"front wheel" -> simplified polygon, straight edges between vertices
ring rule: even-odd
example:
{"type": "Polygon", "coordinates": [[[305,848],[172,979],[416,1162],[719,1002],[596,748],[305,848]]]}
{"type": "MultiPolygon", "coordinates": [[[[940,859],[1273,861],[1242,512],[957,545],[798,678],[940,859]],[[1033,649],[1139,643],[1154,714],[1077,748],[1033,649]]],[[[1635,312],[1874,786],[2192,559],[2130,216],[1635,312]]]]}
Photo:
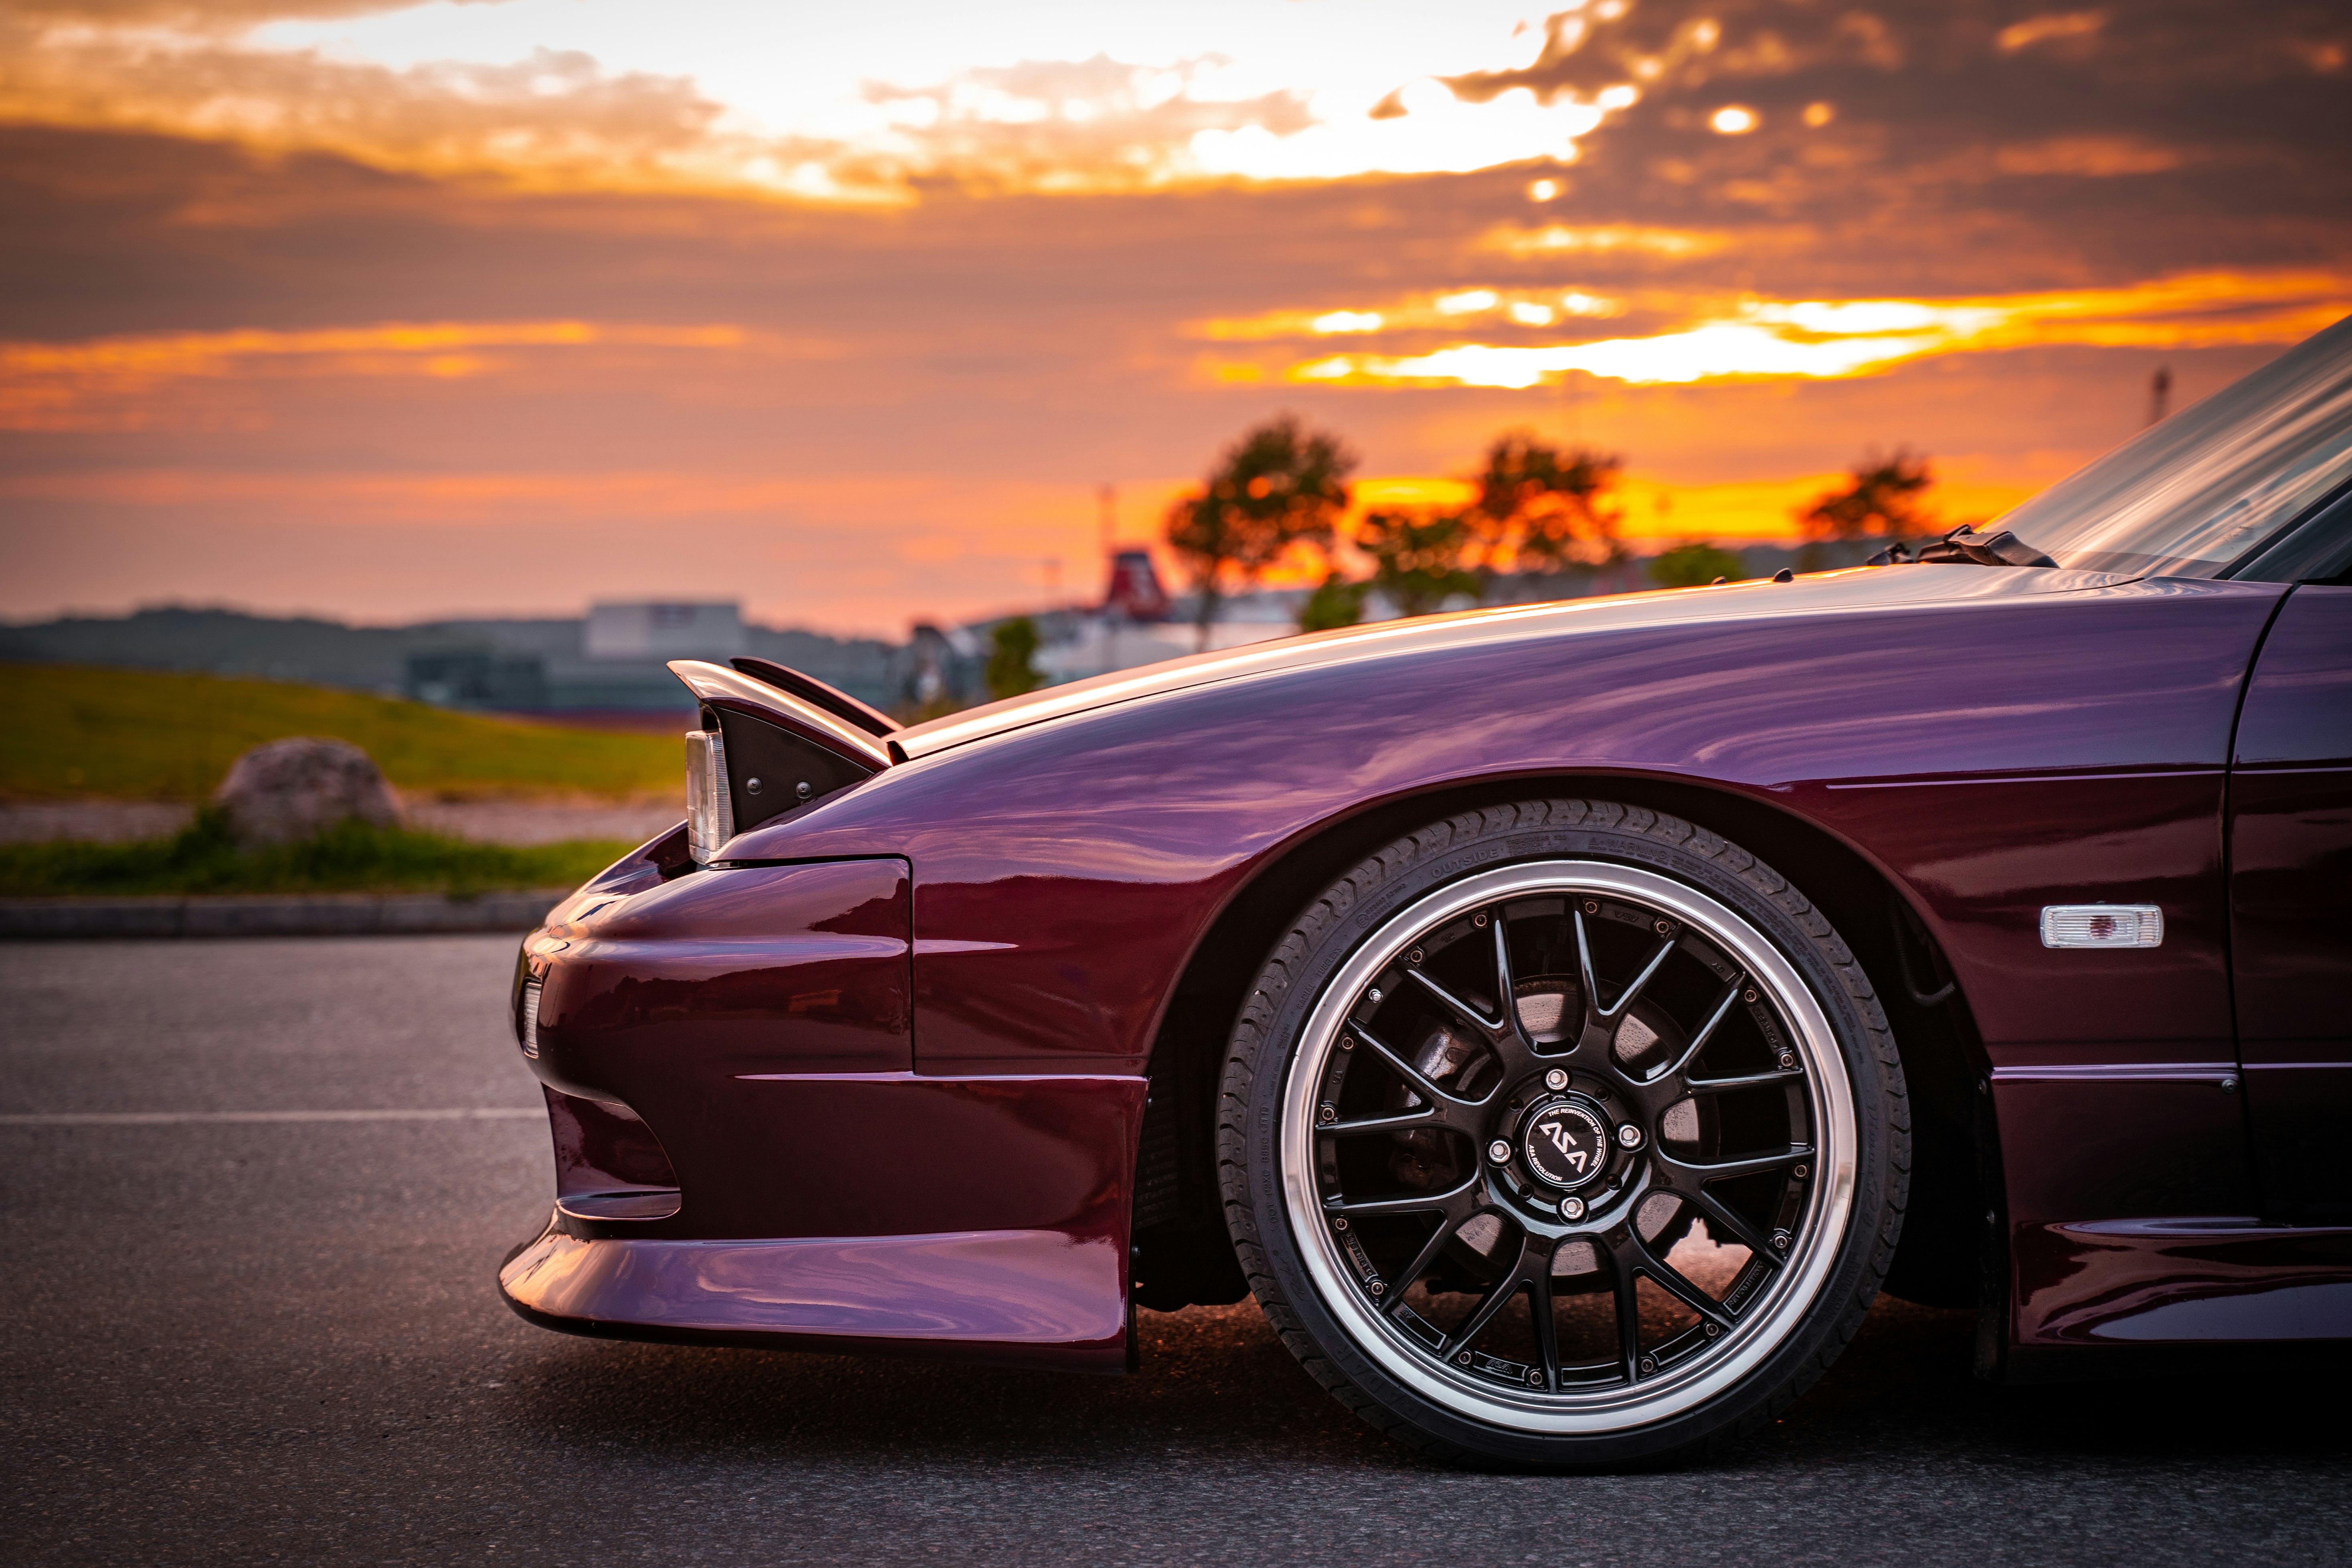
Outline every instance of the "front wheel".
{"type": "Polygon", "coordinates": [[[1899,1231],[1909,1156],[1903,1078],[1885,1018],[1860,968],[1823,917],[1783,879],[1738,847],[1680,820],[1604,802],[1537,801],[1469,813],[1423,829],[1370,857],[1316,899],[1263,970],[1234,1035],[1223,1081],[1219,1147],[1229,1225],[1255,1293],[1286,1345],[1334,1395],[1395,1437],[1446,1458],[1554,1469],[1663,1461],[1757,1427],[1791,1402],[1842,1351],[1877,1292],[1899,1231]]]}

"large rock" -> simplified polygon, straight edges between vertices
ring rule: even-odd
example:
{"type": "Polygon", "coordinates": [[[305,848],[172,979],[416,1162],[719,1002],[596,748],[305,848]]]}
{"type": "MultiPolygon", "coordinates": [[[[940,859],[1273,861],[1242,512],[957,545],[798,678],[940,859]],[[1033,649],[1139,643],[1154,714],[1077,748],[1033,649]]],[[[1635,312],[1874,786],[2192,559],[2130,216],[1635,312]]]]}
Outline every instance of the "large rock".
{"type": "Polygon", "coordinates": [[[354,819],[384,828],[402,825],[400,800],[370,756],[354,745],[331,739],[295,737],[270,742],[247,752],[234,763],[214,798],[236,842],[247,847],[283,844],[310,838],[344,821],[354,819]]]}

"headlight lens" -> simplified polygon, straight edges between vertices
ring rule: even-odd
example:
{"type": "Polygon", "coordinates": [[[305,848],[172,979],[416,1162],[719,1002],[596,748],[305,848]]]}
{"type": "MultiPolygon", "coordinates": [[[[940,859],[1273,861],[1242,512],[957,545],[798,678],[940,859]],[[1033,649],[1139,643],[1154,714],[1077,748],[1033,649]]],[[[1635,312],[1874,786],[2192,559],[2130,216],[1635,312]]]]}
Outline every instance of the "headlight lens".
{"type": "Polygon", "coordinates": [[[735,834],[731,793],[730,788],[723,736],[716,729],[686,731],[687,783],[690,857],[698,863],[707,864],[735,834]]]}

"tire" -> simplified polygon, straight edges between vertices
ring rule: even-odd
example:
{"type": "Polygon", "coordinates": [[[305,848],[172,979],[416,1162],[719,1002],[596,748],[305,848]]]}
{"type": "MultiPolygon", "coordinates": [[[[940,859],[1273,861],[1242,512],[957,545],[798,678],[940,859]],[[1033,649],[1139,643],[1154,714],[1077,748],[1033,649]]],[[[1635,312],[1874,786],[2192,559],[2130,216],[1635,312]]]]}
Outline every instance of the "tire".
{"type": "Polygon", "coordinates": [[[1232,1037],[1220,1088],[1218,1152],[1228,1225],[1252,1289],[1285,1344],[1339,1401],[1397,1440],[1436,1458],[1492,1468],[1569,1470],[1667,1464],[1733,1441],[1775,1418],[1833,1362],[1874,1301],[1899,1236],[1910,1155],[1905,1085],[1894,1042],[1866,975],[1824,917],[1786,879],[1741,848],[1679,819],[1603,801],[1535,800],[1465,813],[1399,838],[1342,876],[1310,903],[1258,974],[1232,1037]]]}

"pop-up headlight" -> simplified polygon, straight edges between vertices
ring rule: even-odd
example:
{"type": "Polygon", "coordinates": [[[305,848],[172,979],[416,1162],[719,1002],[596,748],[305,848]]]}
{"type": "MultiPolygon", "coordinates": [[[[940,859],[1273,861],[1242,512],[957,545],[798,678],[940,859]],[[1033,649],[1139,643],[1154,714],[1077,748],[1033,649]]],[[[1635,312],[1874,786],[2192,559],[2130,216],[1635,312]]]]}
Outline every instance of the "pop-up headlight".
{"type": "MultiPolygon", "coordinates": [[[[848,789],[892,765],[893,756],[875,732],[851,725],[836,713],[743,672],[696,660],[678,660],[668,666],[700,700],[702,727],[687,734],[689,856],[698,864],[709,864],[735,836],[848,789]]],[[[839,704],[855,710],[854,700],[840,698],[839,704]]]]}
{"type": "Polygon", "coordinates": [[[736,833],[722,732],[715,729],[688,731],[686,735],[688,853],[697,863],[708,863],[736,833]]]}

